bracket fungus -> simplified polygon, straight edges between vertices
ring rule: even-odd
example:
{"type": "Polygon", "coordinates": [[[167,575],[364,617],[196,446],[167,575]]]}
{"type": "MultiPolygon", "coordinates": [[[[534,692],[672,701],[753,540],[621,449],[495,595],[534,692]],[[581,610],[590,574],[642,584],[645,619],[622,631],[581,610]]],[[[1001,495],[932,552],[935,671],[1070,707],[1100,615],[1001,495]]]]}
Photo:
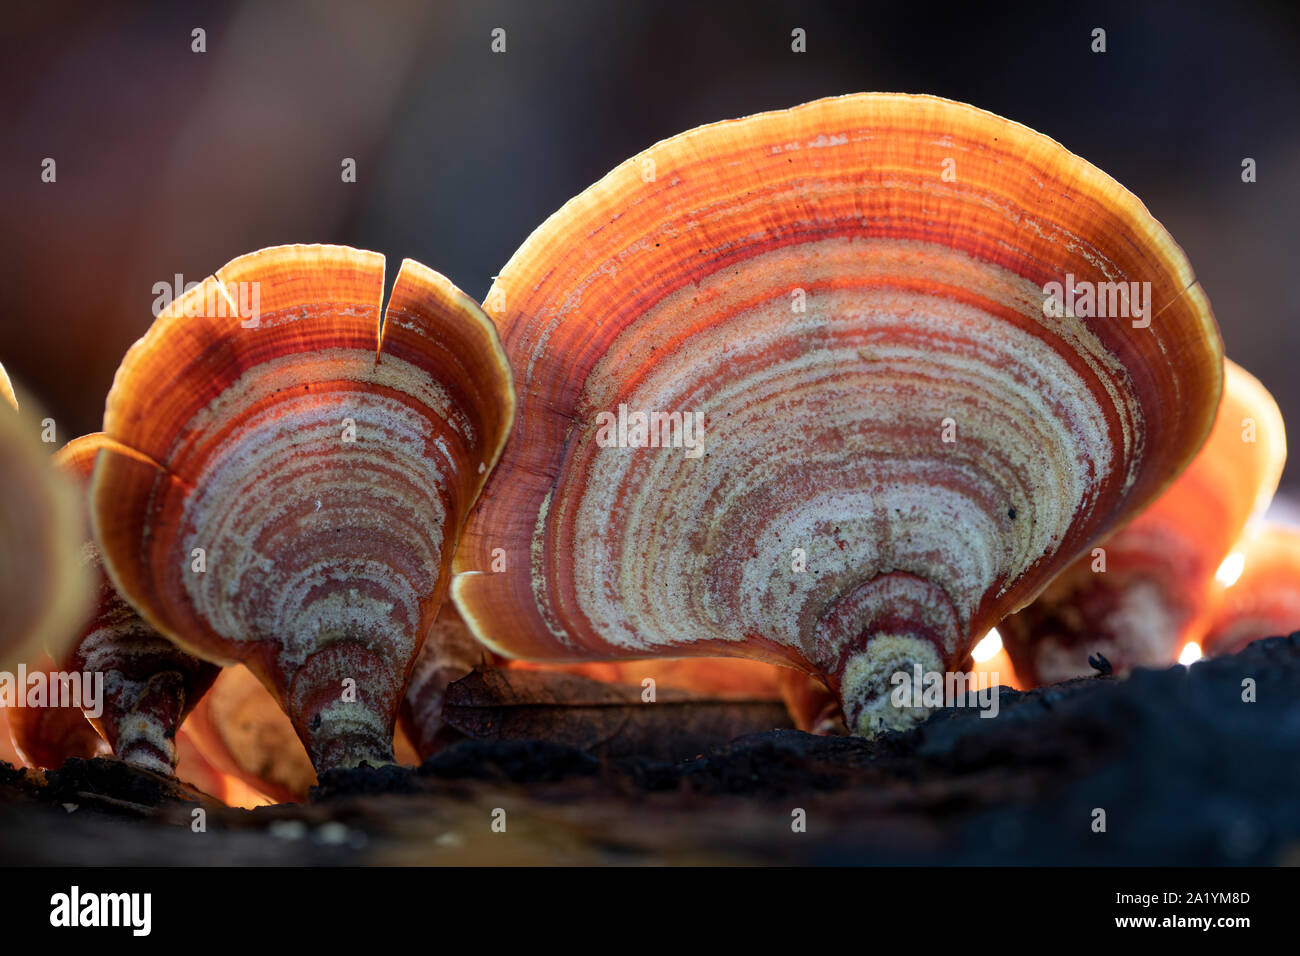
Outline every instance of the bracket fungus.
{"type": "Polygon", "coordinates": [[[393,761],[393,725],[406,676],[446,592],[451,556],[463,523],[508,434],[515,408],[511,376],[494,329],[477,305],[441,275],[405,259],[383,312],[384,259],[375,253],[334,246],[282,246],[239,257],[170,305],[124,359],[108,397],[103,430],[121,449],[101,452],[92,484],[92,510],[106,568],[118,588],[157,629],[197,656],[220,663],[244,662],[282,703],[318,771],[393,761]],[[260,304],[251,317],[234,307],[235,297],[260,304]]]}
{"type": "Polygon", "coordinates": [[[1138,666],[1166,667],[1178,660],[1180,650],[1208,624],[1216,573],[1252,520],[1261,516],[1275,494],[1287,453],[1282,416],[1271,395],[1253,376],[1231,361],[1226,361],[1223,396],[1211,435],[1192,463],[1160,497],[1134,519],[1056,577],[1035,602],[998,625],[1018,674],[1035,683],[1048,683],[1093,673],[1088,657],[1101,652],[1116,673],[1123,674],[1138,666]]]}
{"type": "Polygon", "coordinates": [[[782,699],[796,727],[803,731],[819,735],[843,735],[847,730],[839,701],[820,680],[804,672],[787,669],[781,683],[782,699]]]}
{"type": "MultiPolygon", "coordinates": [[[[58,706],[47,698],[42,705],[7,708],[10,736],[18,757],[25,766],[44,769],[58,769],[68,757],[90,758],[110,752],[109,744],[99,735],[80,706],[58,706]]],[[[29,673],[36,671],[44,673],[43,683],[47,689],[58,685],[60,670],[48,654],[42,653],[29,669],[29,673]]]]}
{"type": "Polygon", "coordinates": [[[88,609],[91,598],[90,580],[81,563],[81,535],[86,511],[72,482],[53,468],[38,436],[41,429],[38,419],[20,411],[8,376],[0,365],[0,668],[31,660],[45,648],[56,654],[73,638],[88,609]]]}
{"type": "Polygon", "coordinates": [[[1243,560],[1240,575],[1234,582],[1218,591],[1213,612],[1200,643],[1207,657],[1237,653],[1254,640],[1292,633],[1300,629],[1300,528],[1274,524],[1266,524],[1243,543],[1241,550],[1243,560]]]}
{"type": "Polygon", "coordinates": [[[243,665],[224,668],[212,687],[182,726],[200,752],[218,771],[277,802],[302,802],[317,781],[311,762],[289,718],[258,679],[243,665]]]}
{"type": "Polygon", "coordinates": [[[410,675],[401,707],[399,725],[420,758],[426,758],[439,751],[449,739],[443,724],[443,703],[447,687],[453,682],[469,674],[477,667],[492,666],[492,655],[473,637],[449,601],[442,608],[422,647],[410,675]]]}
{"type": "Polygon", "coordinates": [[[12,382],[4,366],[0,363],[0,405],[8,405],[12,410],[17,410],[19,406],[12,382]]]}
{"type": "MultiPolygon", "coordinates": [[[[174,774],[178,758],[175,735],[182,722],[217,677],[219,667],[188,654],[151,627],[120,595],[104,573],[97,546],[89,540],[85,547],[85,559],[98,586],[98,600],[89,623],[61,662],[70,670],[103,675],[103,694],[99,716],[87,716],[111,747],[113,753],[127,763],[166,775],[174,774]]],[[[98,452],[114,446],[102,433],[95,433],[72,440],[55,457],[55,464],[87,490],[98,452]]]]}
{"type": "Polygon", "coordinates": [[[794,667],[821,678],[842,702],[850,730],[865,735],[908,726],[927,711],[890,705],[889,676],[901,670],[943,671],[965,661],[973,645],[1006,614],[1024,605],[1087,545],[1149,504],[1192,458],[1210,430],[1221,387],[1222,345],[1207,301],[1180,249],[1133,194],[1044,135],[979,109],[930,96],[861,93],[702,127],[661,142],[616,168],[540,225],[501,271],[484,304],[500,331],[520,395],[515,435],[472,516],[455,561],[452,598],[475,635],[498,653],[532,660],[739,655],[794,667]]]}

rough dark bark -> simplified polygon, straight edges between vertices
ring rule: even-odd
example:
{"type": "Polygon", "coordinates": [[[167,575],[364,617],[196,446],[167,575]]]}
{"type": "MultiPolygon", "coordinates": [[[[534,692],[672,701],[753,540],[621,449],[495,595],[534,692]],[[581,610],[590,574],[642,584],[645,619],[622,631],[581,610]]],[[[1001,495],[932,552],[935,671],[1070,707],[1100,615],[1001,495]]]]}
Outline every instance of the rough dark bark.
{"type": "Polygon", "coordinates": [[[657,862],[1167,864],[1300,864],[1300,634],[1257,642],[1235,656],[1159,671],[1140,670],[1124,681],[1098,677],[1028,692],[1002,691],[999,717],[983,720],[973,710],[944,709],[914,731],[866,741],[779,730],[745,736],[687,760],[640,754],[608,757],[609,739],[589,748],[541,740],[466,740],[419,767],[327,773],[310,804],[244,811],[208,806],[206,833],[190,830],[196,798],[109,759],[70,762],[55,775],[0,770],[0,851],[4,862],[113,864],[550,863],[657,862]],[[796,809],[806,812],[807,832],[791,832],[796,809]],[[1243,679],[1255,681],[1256,703],[1243,702],[1243,679]],[[1106,832],[1093,830],[1094,809],[1106,811],[1106,832]],[[506,832],[491,829],[496,809],[505,810],[506,832]]]}

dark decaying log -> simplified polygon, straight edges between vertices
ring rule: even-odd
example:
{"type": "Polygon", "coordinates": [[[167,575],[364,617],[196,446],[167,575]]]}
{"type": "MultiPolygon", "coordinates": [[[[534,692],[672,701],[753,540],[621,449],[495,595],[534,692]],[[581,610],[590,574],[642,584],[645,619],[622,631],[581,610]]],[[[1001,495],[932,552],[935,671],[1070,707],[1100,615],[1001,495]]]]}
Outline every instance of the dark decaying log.
{"type": "Polygon", "coordinates": [[[717,699],[668,687],[656,688],[653,704],[646,701],[641,686],[609,683],[562,672],[493,669],[477,671],[449,686],[441,714],[447,727],[472,740],[502,741],[540,739],[573,747],[601,758],[639,757],[670,761],[692,758],[710,747],[749,733],[793,726],[780,699],[755,700],[717,699]]]}
{"type": "MultiPolygon", "coordinates": [[[[969,709],[943,709],[914,731],[866,741],[779,730],[747,735],[688,759],[606,755],[616,743],[605,737],[596,749],[544,740],[479,739],[457,743],[416,768],[326,773],[310,804],[245,811],[206,806],[207,833],[192,832],[196,796],[160,786],[112,759],[72,760],[58,773],[0,772],[0,852],[4,862],[105,864],[773,862],[1132,864],[1300,864],[1300,634],[1254,643],[1237,655],[1159,671],[1138,670],[1129,680],[1083,679],[1028,692],[1002,691],[998,717],[985,720],[969,709]],[[798,810],[806,814],[806,832],[791,831],[798,810]],[[1098,809],[1106,811],[1106,832],[1093,830],[1098,809]],[[506,832],[494,832],[491,821],[504,810],[506,832]],[[1254,702],[1243,701],[1243,681],[1252,681],[1254,702]]],[[[481,681],[455,691],[460,707],[491,698],[481,681]]]]}

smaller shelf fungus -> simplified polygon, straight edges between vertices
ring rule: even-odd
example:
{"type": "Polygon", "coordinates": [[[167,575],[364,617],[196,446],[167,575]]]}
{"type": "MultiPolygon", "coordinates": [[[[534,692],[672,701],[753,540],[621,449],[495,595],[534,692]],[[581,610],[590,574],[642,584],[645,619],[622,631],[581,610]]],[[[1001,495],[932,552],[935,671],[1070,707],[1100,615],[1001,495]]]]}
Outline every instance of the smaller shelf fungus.
{"type": "Polygon", "coordinates": [[[1240,576],[1228,586],[1219,589],[1213,612],[1200,643],[1207,657],[1236,653],[1254,640],[1300,631],[1300,529],[1274,524],[1266,524],[1245,541],[1241,549],[1242,562],[1240,576]]]}
{"type": "MultiPolygon", "coordinates": [[[[177,764],[176,731],[216,678],[220,668],[185,652],[150,626],[121,596],[103,572],[98,547],[89,539],[84,547],[85,560],[98,587],[97,603],[85,630],[59,662],[64,670],[103,678],[102,699],[93,703],[98,712],[85,714],[119,758],[135,766],[166,775],[174,774],[177,764]]],[[[74,439],[55,456],[56,465],[87,491],[98,452],[114,446],[103,434],[97,433],[74,439]]]]}
{"type": "Polygon", "coordinates": [[[92,588],[81,561],[82,530],[85,523],[85,509],[73,483],[54,468],[39,437],[43,427],[38,418],[19,410],[10,378],[0,365],[0,609],[0,668],[8,669],[36,658],[46,647],[56,654],[72,640],[89,610],[92,588]]]}
{"type": "Polygon", "coordinates": [[[449,601],[442,607],[432,628],[427,636],[411,672],[402,703],[399,724],[418,756],[423,759],[435,754],[452,739],[444,727],[443,704],[447,687],[453,682],[471,673],[475,668],[496,666],[494,656],[475,639],[449,601]]]}
{"type": "Polygon", "coordinates": [[[1194,460],[1164,494],[1120,530],[1083,555],[1055,579],[1035,602],[998,625],[1018,674],[1035,683],[1049,683],[1094,673],[1088,657],[1103,654],[1115,673],[1124,674],[1138,666],[1164,667],[1176,662],[1184,645],[1200,637],[1212,610],[1215,575],[1251,522],[1263,513],[1275,493],[1287,455],[1282,417],[1271,395],[1253,376],[1231,361],[1226,361],[1223,397],[1211,435],[1194,460]]]}
{"type": "Polygon", "coordinates": [[[90,723],[80,706],[52,704],[48,696],[48,689],[56,685],[63,672],[47,654],[42,654],[29,667],[29,674],[37,670],[45,674],[43,681],[47,696],[44,701],[35,706],[28,704],[22,707],[6,708],[11,739],[18,758],[26,766],[43,769],[57,769],[70,757],[89,758],[109,753],[109,745],[90,723]]]}
{"type": "Polygon", "coordinates": [[[0,408],[6,405],[13,410],[18,410],[19,406],[14,388],[11,380],[4,366],[0,363],[0,408]]]}
{"type": "Polygon", "coordinates": [[[493,327],[476,304],[440,275],[411,260],[404,260],[384,311],[384,258],[375,253],[334,246],[283,246],[237,258],[170,305],[126,355],[108,397],[103,429],[115,445],[100,453],[92,485],[92,510],[106,568],[117,588],[154,627],[198,657],[224,664],[243,662],[272,691],[290,717],[317,771],[392,762],[394,724],[406,677],[446,591],[451,556],[467,513],[500,453],[513,419],[514,397],[509,370],[493,327]]]}
{"type": "Polygon", "coordinates": [[[265,795],[271,802],[303,802],[317,779],[310,760],[289,718],[259,680],[243,665],[235,665],[223,669],[212,688],[202,699],[182,727],[204,758],[224,776],[238,780],[249,790],[265,795]]]}
{"type": "Polygon", "coordinates": [[[484,304],[500,331],[520,395],[517,430],[469,523],[456,558],[452,597],[470,629],[495,652],[532,661],[736,655],[794,667],[820,679],[842,704],[849,730],[862,736],[910,726],[929,710],[891,702],[891,679],[900,672],[950,672],[1003,616],[1025,605],[1086,546],[1147,506],[1190,461],[1210,430],[1221,387],[1222,345],[1207,301],[1182,252],[1136,197],[1096,168],[1031,129],[972,107],[931,96],[860,93],[698,128],[657,144],[616,168],[541,224],[502,269],[484,304]]]}

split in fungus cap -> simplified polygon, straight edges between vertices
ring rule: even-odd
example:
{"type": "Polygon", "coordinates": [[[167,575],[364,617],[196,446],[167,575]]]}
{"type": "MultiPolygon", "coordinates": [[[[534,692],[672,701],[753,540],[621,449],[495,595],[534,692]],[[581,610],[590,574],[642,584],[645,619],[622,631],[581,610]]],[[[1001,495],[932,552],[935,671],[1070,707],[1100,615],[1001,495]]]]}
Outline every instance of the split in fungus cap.
{"type": "Polygon", "coordinates": [[[383,312],[384,259],[379,254],[335,246],[282,246],[237,258],[166,309],[124,359],[108,398],[103,430],[121,449],[101,452],[92,484],[92,510],[105,565],[116,586],[157,629],[199,657],[221,663],[243,661],[281,701],[318,771],[391,761],[394,723],[407,673],[445,595],[451,556],[468,512],[501,451],[515,411],[511,376],[494,329],[477,305],[442,276],[409,259],[404,262],[383,312]]]}

